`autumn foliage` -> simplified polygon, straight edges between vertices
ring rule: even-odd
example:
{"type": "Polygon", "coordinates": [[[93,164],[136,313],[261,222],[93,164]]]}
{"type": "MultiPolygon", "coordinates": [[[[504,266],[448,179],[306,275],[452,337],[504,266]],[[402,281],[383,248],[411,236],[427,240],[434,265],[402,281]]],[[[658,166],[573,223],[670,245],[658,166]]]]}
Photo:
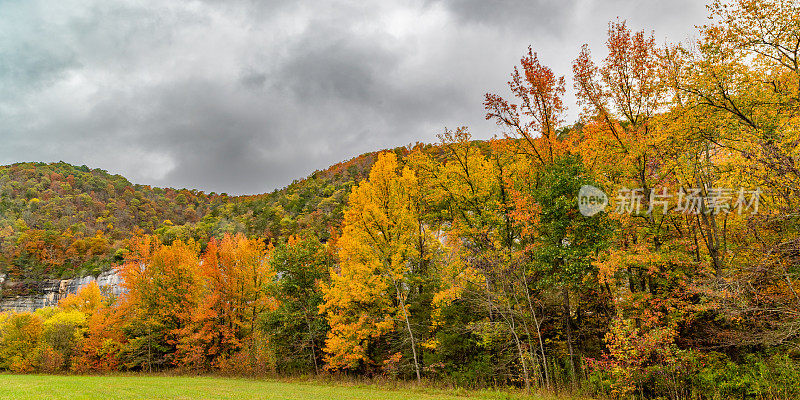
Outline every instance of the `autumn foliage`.
{"type": "Polygon", "coordinates": [[[360,156],[270,194],[237,198],[134,186],[117,177],[72,166],[19,164],[0,169],[3,195],[12,198],[12,212],[0,219],[1,264],[10,279],[52,276],[83,270],[117,268],[125,291],[114,297],[94,282],[50,309],[0,315],[0,369],[15,371],[181,371],[234,373],[333,374],[439,381],[461,386],[516,386],[530,391],[567,392],[617,399],[660,399],[797,398],[800,385],[799,272],[800,144],[800,8],[795,1],[736,0],[709,4],[710,18],[694,43],[658,44],[653,33],[631,30],[625,21],[610,22],[604,54],[596,57],[585,45],[575,57],[571,76],[580,109],[579,122],[565,125],[567,79],[549,68],[532,48],[527,49],[508,79],[510,98],[488,93],[484,98],[485,117],[498,125],[498,135],[490,141],[473,140],[468,128],[444,129],[436,145],[421,144],[360,156]],[[579,194],[590,186],[607,194],[608,205],[591,216],[581,211],[579,194]],[[78,215],[59,212],[60,196],[78,215]]]}

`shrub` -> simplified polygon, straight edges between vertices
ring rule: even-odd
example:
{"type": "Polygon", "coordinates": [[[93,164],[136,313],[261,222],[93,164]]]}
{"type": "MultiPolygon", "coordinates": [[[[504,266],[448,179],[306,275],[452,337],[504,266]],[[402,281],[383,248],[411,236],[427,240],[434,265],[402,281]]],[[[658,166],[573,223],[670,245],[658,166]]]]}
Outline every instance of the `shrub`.
{"type": "Polygon", "coordinates": [[[34,368],[31,356],[34,350],[38,345],[42,334],[43,326],[41,317],[37,315],[29,313],[12,313],[0,318],[0,369],[7,369],[16,372],[31,372],[34,368]]]}

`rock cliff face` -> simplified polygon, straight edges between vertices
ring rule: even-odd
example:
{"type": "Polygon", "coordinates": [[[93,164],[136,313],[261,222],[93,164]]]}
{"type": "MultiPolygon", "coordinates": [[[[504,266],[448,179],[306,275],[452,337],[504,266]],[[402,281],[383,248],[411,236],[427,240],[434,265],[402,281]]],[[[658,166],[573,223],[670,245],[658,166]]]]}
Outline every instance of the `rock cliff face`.
{"type": "Polygon", "coordinates": [[[74,294],[92,281],[96,281],[101,290],[117,296],[122,293],[121,278],[115,269],[96,276],[89,276],[78,278],[62,280],[50,280],[25,283],[6,280],[4,276],[0,275],[0,311],[31,312],[44,307],[56,306],[60,300],[66,297],[70,294],[74,294]]]}

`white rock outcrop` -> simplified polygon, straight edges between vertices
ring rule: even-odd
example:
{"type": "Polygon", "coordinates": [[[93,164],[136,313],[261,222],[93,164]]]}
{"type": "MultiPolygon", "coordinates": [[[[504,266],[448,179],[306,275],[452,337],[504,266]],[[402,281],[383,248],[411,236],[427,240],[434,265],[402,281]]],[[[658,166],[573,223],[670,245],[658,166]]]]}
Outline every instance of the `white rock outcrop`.
{"type": "MultiPolygon", "coordinates": [[[[112,295],[120,295],[123,291],[120,277],[117,270],[111,270],[96,276],[91,276],[62,280],[52,280],[40,281],[25,285],[27,293],[33,292],[27,295],[11,297],[0,297],[0,312],[6,311],[21,312],[31,312],[41,308],[55,306],[68,295],[76,293],[91,282],[96,281],[101,290],[112,295]]],[[[4,276],[0,276],[0,296],[2,296],[2,288],[11,285],[11,282],[6,280],[4,276]]]]}

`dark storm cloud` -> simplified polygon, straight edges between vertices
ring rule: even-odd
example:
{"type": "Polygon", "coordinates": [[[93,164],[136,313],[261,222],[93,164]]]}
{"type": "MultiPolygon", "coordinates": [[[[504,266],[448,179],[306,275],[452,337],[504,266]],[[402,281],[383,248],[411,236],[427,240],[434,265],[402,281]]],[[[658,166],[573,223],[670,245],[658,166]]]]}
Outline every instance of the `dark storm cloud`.
{"type": "MultiPolygon", "coordinates": [[[[259,193],[280,187],[315,170],[368,151],[432,140],[443,128],[469,124],[475,137],[489,138],[498,130],[483,119],[482,94],[488,91],[503,93],[509,72],[530,43],[557,73],[569,76],[571,62],[583,42],[600,56],[608,21],[618,17],[629,20],[633,27],[655,29],[657,39],[680,40],[692,32],[692,25],[703,22],[703,6],[691,0],[673,1],[513,1],[434,0],[373,2],[259,1],[248,0],[167,2],[155,1],[20,1],[0,2],[0,163],[61,160],[106,169],[140,183],[235,193],[259,193]]],[[[577,117],[576,107],[570,107],[569,119],[577,117]]]]}

